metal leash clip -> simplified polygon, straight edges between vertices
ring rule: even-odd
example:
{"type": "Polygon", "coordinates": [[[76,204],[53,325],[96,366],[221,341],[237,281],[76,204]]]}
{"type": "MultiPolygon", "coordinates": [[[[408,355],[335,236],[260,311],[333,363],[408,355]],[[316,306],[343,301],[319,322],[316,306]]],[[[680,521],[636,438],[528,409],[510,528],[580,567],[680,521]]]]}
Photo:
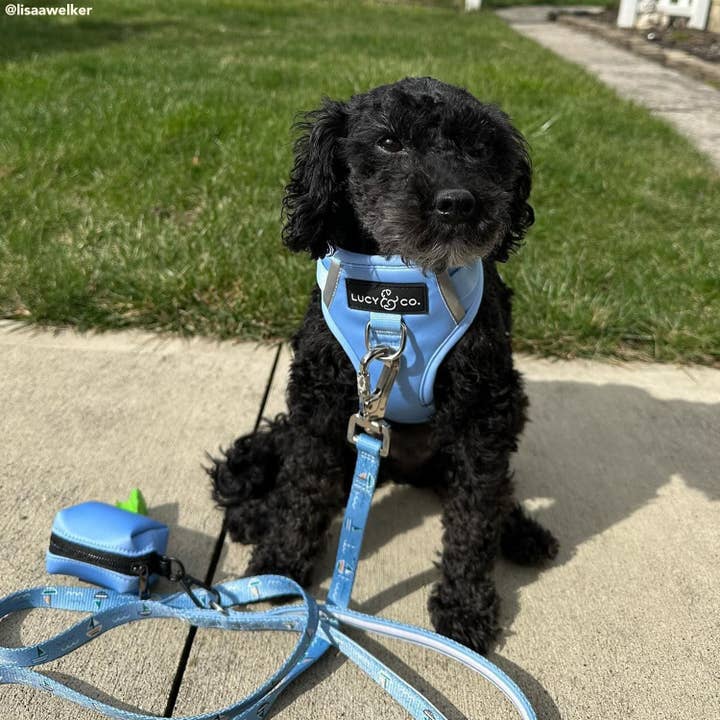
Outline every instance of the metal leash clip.
{"type": "Polygon", "coordinates": [[[371,327],[369,322],[365,329],[365,343],[367,351],[360,361],[357,382],[359,402],[359,412],[351,416],[348,423],[347,440],[355,445],[358,426],[368,433],[382,438],[381,457],[387,457],[389,450],[391,427],[384,419],[390,393],[400,369],[400,360],[407,341],[407,329],[405,323],[401,321],[400,328],[400,341],[398,347],[392,347],[388,345],[371,345],[371,327]],[[383,364],[376,388],[372,391],[368,366],[374,360],[380,360],[383,364]]]}
{"type": "MultiPolygon", "coordinates": [[[[227,614],[227,610],[222,606],[220,593],[213,587],[190,575],[186,571],[184,565],[179,559],[168,556],[160,556],[153,570],[159,575],[166,578],[171,582],[176,582],[180,584],[184,591],[198,608],[215,610],[223,614],[227,614]],[[194,592],[192,588],[202,588],[208,595],[208,608],[205,607],[194,592]]],[[[133,568],[140,578],[139,589],[139,596],[141,600],[150,598],[149,587],[149,567],[144,564],[139,564],[133,568]]]]}
{"type": "Polygon", "coordinates": [[[166,557],[162,559],[167,561],[169,566],[169,573],[167,576],[171,582],[178,582],[189,597],[198,608],[205,609],[205,607],[193,591],[193,587],[198,587],[206,591],[208,595],[208,604],[210,608],[223,614],[227,614],[227,610],[221,605],[221,597],[219,591],[187,573],[182,562],[176,558],[166,557]],[[175,565],[174,571],[173,564],[175,565]]]}

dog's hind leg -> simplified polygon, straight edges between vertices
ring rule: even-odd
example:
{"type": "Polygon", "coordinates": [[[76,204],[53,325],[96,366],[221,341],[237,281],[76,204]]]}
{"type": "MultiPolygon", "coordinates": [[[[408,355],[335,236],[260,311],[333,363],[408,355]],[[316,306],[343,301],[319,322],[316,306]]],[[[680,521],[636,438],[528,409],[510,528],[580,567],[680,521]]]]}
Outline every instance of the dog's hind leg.
{"type": "Polygon", "coordinates": [[[519,504],[516,504],[506,517],[502,527],[500,545],[503,555],[509,560],[521,565],[536,565],[545,560],[552,560],[557,556],[559,545],[555,537],[535,520],[527,515],[519,504]]]}
{"type": "Polygon", "coordinates": [[[211,458],[212,464],[208,471],[213,483],[212,497],[219,506],[225,508],[227,529],[233,540],[248,544],[257,542],[266,531],[268,523],[266,496],[274,489],[279,468],[283,435],[286,431],[287,425],[285,415],[279,415],[273,420],[267,422],[259,431],[239,437],[228,449],[224,450],[222,458],[211,458]]]}

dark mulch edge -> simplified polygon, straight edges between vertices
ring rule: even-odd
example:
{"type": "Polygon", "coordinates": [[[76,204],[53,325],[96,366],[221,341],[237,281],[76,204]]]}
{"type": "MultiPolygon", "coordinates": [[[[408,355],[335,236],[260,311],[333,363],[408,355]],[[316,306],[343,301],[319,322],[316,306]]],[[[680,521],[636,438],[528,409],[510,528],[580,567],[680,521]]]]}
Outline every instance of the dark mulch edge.
{"type": "Polygon", "coordinates": [[[609,9],[600,12],[590,13],[573,13],[595,22],[602,23],[611,27],[616,31],[624,33],[629,37],[641,38],[648,42],[669,49],[681,50],[708,62],[720,64],[720,34],[706,30],[699,30],[686,27],[686,18],[671,18],[669,26],[654,26],[644,29],[623,29],[617,27],[617,9],[609,9]]]}

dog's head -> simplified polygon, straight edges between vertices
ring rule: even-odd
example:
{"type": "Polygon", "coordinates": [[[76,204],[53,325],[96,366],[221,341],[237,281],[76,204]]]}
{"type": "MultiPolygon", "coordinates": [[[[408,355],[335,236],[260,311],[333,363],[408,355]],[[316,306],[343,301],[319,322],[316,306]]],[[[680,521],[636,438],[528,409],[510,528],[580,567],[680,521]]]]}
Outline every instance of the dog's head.
{"type": "Polygon", "coordinates": [[[438,271],[448,267],[468,264],[479,258],[505,261],[535,219],[528,201],[531,183],[531,170],[525,140],[499,108],[480,102],[465,90],[428,78],[409,78],[351,98],[347,103],[326,100],[321,108],[306,115],[300,126],[303,132],[297,143],[295,162],[283,203],[285,214],[284,241],[292,250],[306,250],[318,258],[334,247],[384,255],[398,255],[427,269],[438,271]]]}

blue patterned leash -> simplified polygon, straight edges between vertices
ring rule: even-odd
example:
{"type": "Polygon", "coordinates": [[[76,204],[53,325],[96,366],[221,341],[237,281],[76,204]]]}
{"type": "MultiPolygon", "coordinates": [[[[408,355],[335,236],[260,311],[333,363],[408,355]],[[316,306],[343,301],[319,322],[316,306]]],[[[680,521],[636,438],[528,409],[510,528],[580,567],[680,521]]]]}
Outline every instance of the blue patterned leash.
{"type": "Polygon", "coordinates": [[[341,630],[343,625],[398,639],[436,651],[479,673],[504,694],[524,720],[537,720],[533,708],[515,682],[488,660],[451,639],[421,628],[371,616],[348,609],[359,560],[363,536],[382,457],[388,453],[390,429],[383,419],[384,405],[393,382],[404,343],[404,332],[397,348],[370,346],[357,376],[361,410],[349,421],[348,436],[357,448],[357,461],[340,535],[336,561],[326,603],[318,603],[291,579],[272,575],[244,578],[193,591],[174,593],[149,599],[113,591],[79,587],[42,587],[21,591],[0,600],[0,618],[35,607],[93,613],[47,641],[18,648],[0,647],[0,684],[22,684],[32,686],[118,720],[156,720],[160,716],[127,711],[97,700],[32,669],[72,652],[109,630],[131,622],[162,618],[180,619],[198,627],[240,630],[295,632],[299,636],[293,650],[278,670],[250,695],[219,711],[190,716],[185,720],[261,720],[268,717],[274,702],[291,682],[311,666],[331,647],[335,647],[389,694],[416,720],[448,720],[430,701],[341,630]],[[302,602],[257,612],[239,611],[236,607],[285,596],[294,596],[302,602]],[[385,363],[375,391],[368,389],[367,364],[375,359],[385,363]],[[354,433],[358,425],[371,433],[354,433]]]}

